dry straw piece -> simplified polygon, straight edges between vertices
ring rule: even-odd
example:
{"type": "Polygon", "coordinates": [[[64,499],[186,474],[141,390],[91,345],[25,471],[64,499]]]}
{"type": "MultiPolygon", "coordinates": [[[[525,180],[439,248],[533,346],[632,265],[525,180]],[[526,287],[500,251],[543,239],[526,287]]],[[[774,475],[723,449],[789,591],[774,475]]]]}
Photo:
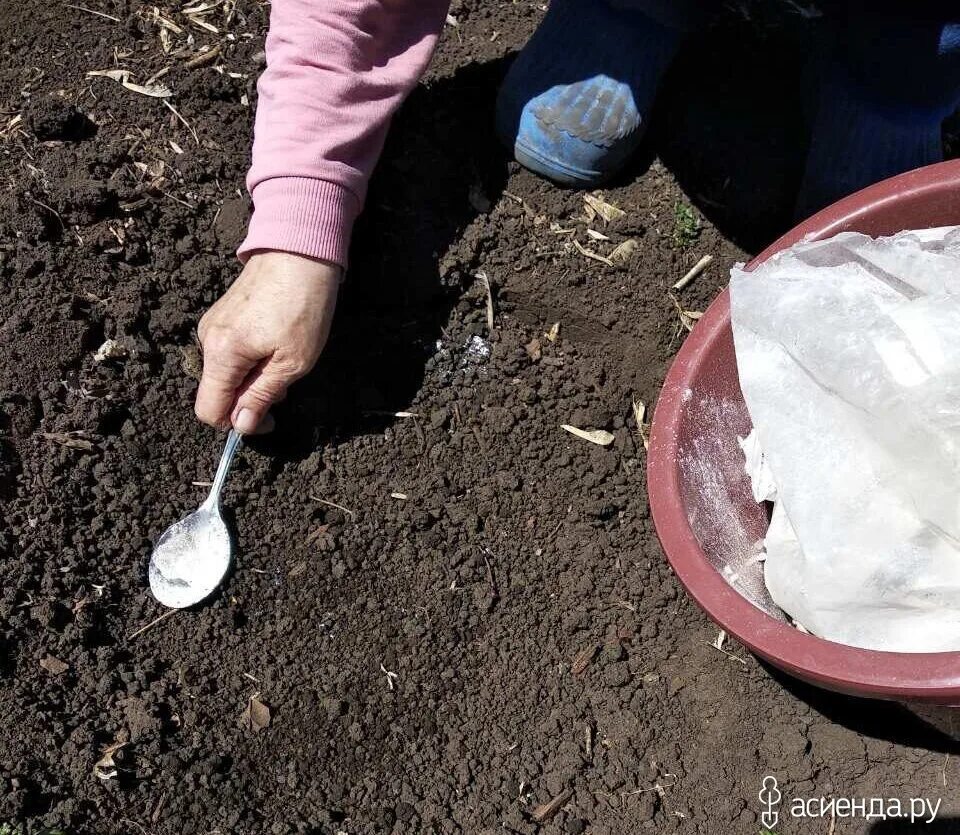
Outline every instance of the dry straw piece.
{"type": "Polygon", "coordinates": [[[567,802],[571,800],[573,796],[573,792],[568,789],[562,792],[547,802],[536,807],[530,816],[538,823],[546,822],[555,816],[567,802]]]}
{"type": "Polygon", "coordinates": [[[113,15],[84,6],[71,4],[65,4],[65,8],[73,9],[94,15],[117,23],[121,22],[119,18],[113,15]]]}
{"type": "Polygon", "coordinates": [[[100,363],[112,360],[120,360],[129,357],[129,349],[122,343],[113,339],[107,339],[96,351],[93,358],[95,362],[100,363]]]}
{"type": "Polygon", "coordinates": [[[586,211],[588,218],[592,220],[594,216],[600,216],[605,222],[609,222],[620,219],[626,216],[626,212],[614,205],[602,199],[599,194],[586,194],[582,196],[586,207],[586,211]]]}
{"type": "Polygon", "coordinates": [[[81,430],[67,432],[47,432],[41,433],[41,437],[65,447],[85,451],[90,451],[94,450],[96,445],[91,441],[83,437],[85,433],[81,430]]]}
{"type": "Polygon", "coordinates": [[[615,436],[608,431],[600,429],[585,430],[568,424],[560,424],[562,429],[582,439],[600,446],[608,446],[615,440],[615,436]]]}
{"type": "Polygon", "coordinates": [[[486,313],[488,332],[492,334],[495,329],[495,312],[490,279],[485,271],[480,271],[475,276],[484,283],[486,302],[486,313]]]}
{"type": "Polygon", "coordinates": [[[615,264],[622,264],[629,260],[639,246],[638,242],[633,238],[629,238],[616,246],[609,254],[609,260],[615,264]]]}
{"type": "Polygon", "coordinates": [[[610,258],[606,257],[584,247],[574,238],[572,242],[575,248],[585,257],[599,262],[611,267],[615,265],[610,258]]]}
{"type": "Polygon", "coordinates": [[[647,407],[643,400],[635,399],[632,403],[632,409],[638,433],[645,449],[649,449],[649,435],[650,425],[646,421],[647,407]]]}
{"type": "Polygon", "coordinates": [[[207,66],[216,62],[221,53],[221,45],[216,45],[211,48],[199,53],[184,63],[184,68],[190,70],[207,66]]]}
{"type": "Polygon", "coordinates": [[[713,262],[714,258],[712,255],[705,255],[680,279],[673,285],[673,290],[681,290],[691,283],[713,262]]]}
{"type": "Polygon", "coordinates": [[[677,311],[682,328],[690,332],[703,315],[702,311],[695,311],[684,308],[676,297],[671,293],[669,296],[673,303],[677,311]]]}
{"type": "Polygon", "coordinates": [[[95,776],[102,781],[106,781],[115,778],[119,772],[116,764],[114,755],[118,753],[126,744],[125,742],[117,742],[108,746],[103,750],[101,758],[95,763],[93,771],[95,776]]]}
{"type": "Polygon", "coordinates": [[[157,83],[141,85],[131,81],[131,71],[119,69],[116,70],[91,70],[86,73],[86,77],[103,77],[111,79],[119,83],[127,90],[150,97],[161,98],[166,98],[173,95],[172,89],[157,83]]]}

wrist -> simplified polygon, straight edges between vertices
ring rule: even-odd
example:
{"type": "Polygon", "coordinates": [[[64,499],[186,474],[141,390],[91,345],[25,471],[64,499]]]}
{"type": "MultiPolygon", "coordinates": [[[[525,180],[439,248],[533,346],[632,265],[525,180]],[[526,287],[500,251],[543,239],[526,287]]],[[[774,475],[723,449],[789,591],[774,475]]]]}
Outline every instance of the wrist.
{"type": "Polygon", "coordinates": [[[344,270],[339,264],[328,260],[280,250],[259,250],[249,255],[247,266],[258,272],[265,271],[275,274],[281,273],[306,279],[314,279],[339,285],[343,278],[344,270]]]}

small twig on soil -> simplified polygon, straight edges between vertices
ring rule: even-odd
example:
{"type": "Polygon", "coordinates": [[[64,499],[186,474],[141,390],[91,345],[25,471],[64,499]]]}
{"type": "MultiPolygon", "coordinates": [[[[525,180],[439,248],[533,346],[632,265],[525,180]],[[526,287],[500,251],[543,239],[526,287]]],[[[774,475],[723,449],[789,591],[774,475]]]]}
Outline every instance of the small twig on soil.
{"type": "Polygon", "coordinates": [[[415,419],[421,416],[418,413],[407,411],[370,410],[368,410],[363,412],[364,415],[376,415],[389,416],[404,419],[415,419]]]}
{"type": "MultiPolygon", "coordinates": [[[[126,89],[137,94],[155,98],[163,99],[173,94],[172,90],[164,85],[156,84],[139,84],[132,81],[132,72],[125,69],[107,69],[105,70],[91,70],[86,73],[87,78],[108,78],[118,83],[126,89]]],[[[118,60],[129,56],[116,56],[118,60]]]]}
{"type": "Polygon", "coordinates": [[[171,68],[170,66],[165,66],[159,70],[147,79],[144,86],[149,88],[155,85],[158,80],[166,75],[170,72],[171,68]]]}
{"type": "Polygon", "coordinates": [[[736,661],[745,666],[747,665],[746,660],[725,649],[723,645],[727,636],[724,630],[721,629],[717,637],[713,642],[709,642],[709,646],[719,651],[731,659],[736,661]]]}
{"type": "Polygon", "coordinates": [[[164,792],[159,799],[151,815],[151,822],[156,823],[159,818],[167,799],[167,794],[164,792]]]}
{"type": "Polygon", "coordinates": [[[567,516],[572,509],[572,505],[568,505],[564,516],[556,525],[544,541],[544,545],[549,544],[556,536],[559,532],[567,516]]]}
{"type": "Polygon", "coordinates": [[[685,309],[673,293],[668,293],[669,297],[673,303],[678,314],[680,322],[680,327],[677,332],[678,334],[684,329],[690,332],[702,316],[702,312],[689,310],[685,309]]]}
{"type": "Polygon", "coordinates": [[[533,254],[533,258],[543,258],[563,255],[564,254],[563,250],[547,250],[539,252],[533,254]]]}
{"type": "Polygon", "coordinates": [[[637,434],[638,434],[645,450],[649,449],[649,434],[650,426],[646,420],[647,409],[646,404],[641,400],[635,398],[632,402],[632,409],[636,427],[637,434]]]}
{"type": "Polygon", "coordinates": [[[120,22],[120,18],[109,14],[79,5],[65,4],[65,8],[77,10],[84,12],[119,23],[120,22]]]}
{"type": "Polygon", "coordinates": [[[19,125],[23,124],[23,116],[19,113],[15,113],[3,128],[0,128],[0,137],[6,137],[16,131],[19,125]]]}
{"type": "Polygon", "coordinates": [[[396,672],[388,670],[381,661],[380,666],[381,671],[387,676],[388,689],[392,692],[395,688],[395,682],[399,680],[399,676],[396,672]]]}
{"type": "Polygon", "coordinates": [[[673,285],[673,290],[682,290],[694,280],[711,264],[714,259],[712,255],[705,255],[680,279],[673,285]]]}
{"type": "Polygon", "coordinates": [[[62,231],[66,231],[66,226],[60,214],[53,208],[45,203],[27,195],[29,200],[52,214],[59,222],[62,231]]]}
{"type": "Polygon", "coordinates": [[[349,515],[352,520],[355,516],[355,512],[339,504],[311,495],[310,499],[321,504],[335,508],[349,515]]]}
{"type": "Polygon", "coordinates": [[[91,452],[96,449],[96,445],[91,441],[84,437],[85,434],[83,430],[78,430],[69,432],[44,432],[40,434],[44,439],[58,444],[67,448],[91,452]]]}
{"type": "Polygon", "coordinates": [[[499,589],[496,580],[491,562],[489,558],[493,554],[485,547],[481,549],[487,572],[487,578],[490,590],[490,601],[489,608],[492,609],[500,599],[499,589]]]}
{"type": "Polygon", "coordinates": [[[215,62],[221,53],[221,47],[219,44],[206,51],[199,53],[184,63],[184,68],[188,70],[196,69],[207,66],[215,62]]]}
{"type": "Polygon", "coordinates": [[[158,7],[154,7],[152,19],[156,23],[162,28],[170,31],[176,34],[183,34],[184,32],[183,28],[168,18],[164,17],[160,12],[158,7]]]}
{"type": "Polygon", "coordinates": [[[219,34],[219,29],[206,21],[201,16],[186,14],[185,15],[190,23],[214,34],[219,34]]]}
{"type": "Polygon", "coordinates": [[[485,289],[486,299],[486,311],[488,331],[491,334],[495,331],[495,319],[494,306],[490,281],[488,276],[485,271],[481,271],[476,274],[476,277],[483,281],[485,289]]]}
{"type": "Polygon", "coordinates": [[[172,200],[177,203],[189,209],[195,209],[196,206],[175,196],[164,190],[160,189],[159,192],[165,197],[172,200]]]}
{"type": "Polygon", "coordinates": [[[531,816],[538,824],[549,820],[555,816],[560,810],[573,796],[573,791],[568,788],[546,803],[538,806],[534,809],[531,816]]]}
{"type": "Polygon", "coordinates": [[[177,612],[177,609],[172,609],[162,614],[147,624],[128,635],[127,640],[131,640],[141,635],[145,632],[177,612]]]}
{"type": "Polygon", "coordinates": [[[198,146],[200,144],[198,136],[196,132],[189,122],[184,118],[176,108],[164,99],[162,102],[187,129],[198,146]]]}
{"type": "Polygon", "coordinates": [[[610,259],[584,247],[575,239],[571,239],[574,246],[584,257],[604,264],[613,268],[614,264],[610,259]]]}

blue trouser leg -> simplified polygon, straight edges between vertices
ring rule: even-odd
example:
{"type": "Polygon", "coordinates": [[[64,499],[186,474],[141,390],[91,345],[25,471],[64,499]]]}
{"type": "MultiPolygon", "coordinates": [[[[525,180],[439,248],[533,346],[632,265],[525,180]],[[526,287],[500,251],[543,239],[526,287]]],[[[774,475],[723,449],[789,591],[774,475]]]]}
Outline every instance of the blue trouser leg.
{"type": "Polygon", "coordinates": [[[943,118],[954,110],[960,100],[960,2],[941,0],[848,0],[841,32],[841,57],[851,77],[870,99],[883,109],[921,118],[943,118]]]}
{"type": "MultiPolygon", "coordinates": [[[[545,19],[509,72],[497,104],[497,131],[524,165],[557,181],[587,186],[595,184],[619,169],[640,142],[661,76],[674,55],[683,33],[697,28],[717,7],[721,0],[552,0],[545,19]]],[[[941,159],[940,124],[960,101],[960,0],[834,0],[832,9],[838,25],[836,46],[823,72],[805,175],[798,200],[798,214],[804,215],[875,181],[941,159]]]]}
{"type": "Polygon", "coordinates": [[[840,14],[840,25],[834,51],[822,75],[818,108],[814,124],[806,170],[796,208],[800,218],[860,188],[910,169],[942,160],[941,123],[960,104],[960,3],[937,0],[920,0],[908,3],[895,0],[847,0],[840,14]]]}
{"type": "Polygon", "coordinates": [[[686,32],[693,30],[719,5],[719,0],[598,0],[598,2],[607,2],[612,7],[639,11],[662,25],[679,31],[686,32]]]}

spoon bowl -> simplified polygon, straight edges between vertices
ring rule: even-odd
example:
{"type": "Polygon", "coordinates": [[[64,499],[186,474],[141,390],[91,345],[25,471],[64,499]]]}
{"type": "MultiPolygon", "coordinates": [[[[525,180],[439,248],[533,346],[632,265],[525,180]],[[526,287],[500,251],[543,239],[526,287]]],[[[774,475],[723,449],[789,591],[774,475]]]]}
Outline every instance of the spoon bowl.
{"type": "Polygon", "coordinates": [[[209,496],[199,509],[168,528],[157,540],[150,561],[148,574],[151,591],[160,603],[171,608],[184,608],[200,602],[215,590],[229,569],[232,555],[232,543],[229,531],[220,513],[220,494],[242,436],[231,430],[209,496]]]}

